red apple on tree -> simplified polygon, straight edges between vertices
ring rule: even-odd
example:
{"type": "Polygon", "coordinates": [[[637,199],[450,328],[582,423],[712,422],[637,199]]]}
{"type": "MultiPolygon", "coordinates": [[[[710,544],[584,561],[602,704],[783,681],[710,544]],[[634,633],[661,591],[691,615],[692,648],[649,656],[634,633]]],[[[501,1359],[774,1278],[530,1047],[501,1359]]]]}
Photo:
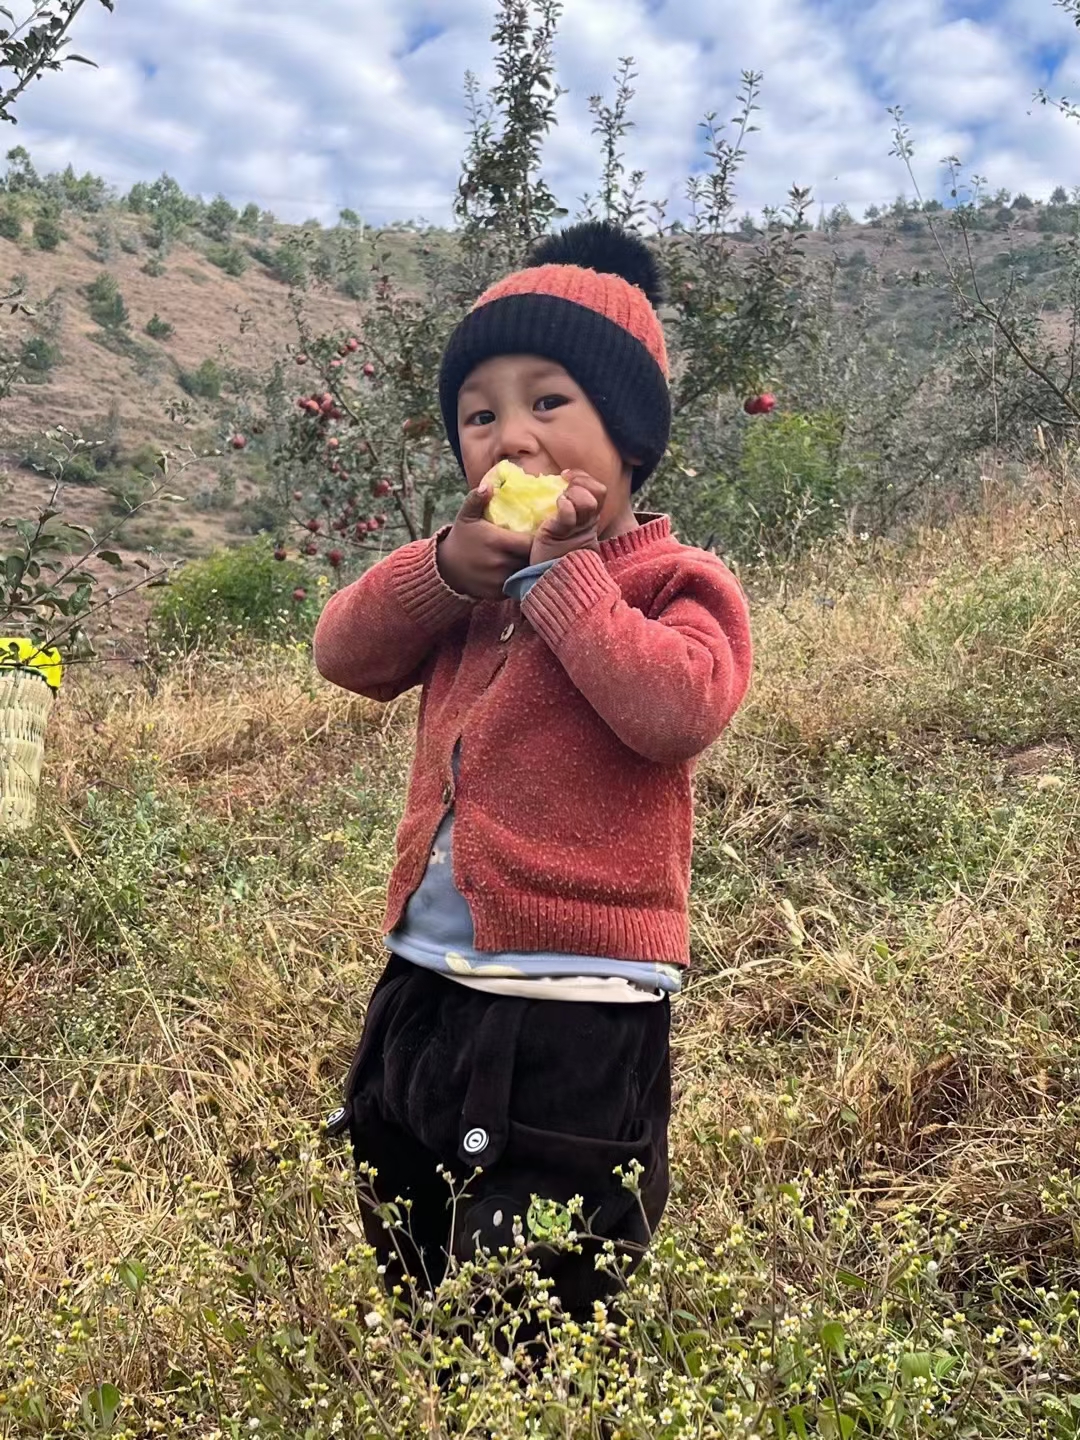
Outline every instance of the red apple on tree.
{"type": "Polygon", "coordinates": [[[776,399],[774,395],[768,392],[746,398],[743,408],[748,415],[766,414],[771,413],[776,407],[776,399]]]}

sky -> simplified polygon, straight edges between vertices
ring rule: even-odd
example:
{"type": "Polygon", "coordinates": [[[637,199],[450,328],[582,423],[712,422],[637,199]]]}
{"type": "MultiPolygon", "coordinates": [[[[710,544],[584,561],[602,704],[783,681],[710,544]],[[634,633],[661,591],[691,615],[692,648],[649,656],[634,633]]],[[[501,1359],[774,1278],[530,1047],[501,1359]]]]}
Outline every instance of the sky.
{"type": "MultiPolygon", "coordinates": [[[[954,154],[993,186],[1045,198],[1057,184],[1080,184],[1080,124],[1032,101],[1037,88],[1080,99],[1080,30],[1053,0],[695,0],[565,0],[556,47],[557,78],[566,91],[545,154],[545,176],[573,214],[582,195],[595,190],[600,157],[588,107],[590,93],[611,94],[620,57],[634,56],[638,74],[626,160],[648,172],[647,194],[683,211],[687,176],[704,163],[700,122],[711,110],[721,121],[733,115],[742,71],[762,72],[761,106],[739,187],[739,210],[781,205],[792,183],[812,187],[816,207],[846,203],[855,215],[912,187],[891,149],[889,106],[903,105],[915,150],[915,171],[924,196],[943,195],[940,160],[954,154]]],[[[102,175],[120,190],[167,171],[189,192],[256,203],[285,220],[332,222],[346,205],[372,224],[411,219],[447,224],[466,134],[464,75],[472,69],[486,86],[493,79],[490,37],[497,0],[116,0],[113,14],[89,0],[74,30],[75,49],[98,62],[44,77],[20,101],[8,145],[24,144],[44,172],[67,164],[102,175]]]]}

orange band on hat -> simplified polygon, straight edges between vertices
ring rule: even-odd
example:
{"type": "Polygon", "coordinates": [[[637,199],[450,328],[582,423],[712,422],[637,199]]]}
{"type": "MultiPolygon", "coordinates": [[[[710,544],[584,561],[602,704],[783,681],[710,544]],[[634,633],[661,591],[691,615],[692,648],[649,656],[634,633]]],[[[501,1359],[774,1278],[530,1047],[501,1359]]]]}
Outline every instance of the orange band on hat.
{"type": "Polygon", "coordinates": [[[573,265],[549,264],[515,272],[491,286],[480,298],[472,309],[476,310],[492,302],[512,295],[545,294],[579,304],[603,316],[627,331],[647,349],[667,380],[671,377],[664,331],[659,318],[643,291],[620,276],[573,265]]]}

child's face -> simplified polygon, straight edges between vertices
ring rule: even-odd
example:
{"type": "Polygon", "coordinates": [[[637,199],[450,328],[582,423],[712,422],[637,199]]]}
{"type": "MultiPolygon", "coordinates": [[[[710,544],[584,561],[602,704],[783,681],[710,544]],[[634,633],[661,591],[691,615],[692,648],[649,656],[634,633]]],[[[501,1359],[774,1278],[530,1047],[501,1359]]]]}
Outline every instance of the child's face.
{"type": "Polygon", "coordinates": [[[597,528],[602,537],[630,506],[632,463],[624,460],[610,438],[596,408],[565,369],[553,361],[530,355],[499,356],[479,364],[467,378],[458,396],[459,437],[468,485],[473,490],[497,462],[508,458],[530,474],[558,474],[565,469],[582,469],[608,488],[597,528]]]}

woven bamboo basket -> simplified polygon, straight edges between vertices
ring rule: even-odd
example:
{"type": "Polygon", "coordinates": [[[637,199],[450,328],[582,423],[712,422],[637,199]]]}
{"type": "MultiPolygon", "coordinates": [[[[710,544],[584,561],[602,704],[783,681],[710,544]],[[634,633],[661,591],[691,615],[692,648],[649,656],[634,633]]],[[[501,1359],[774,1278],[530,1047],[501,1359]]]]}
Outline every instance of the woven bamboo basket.
{"type": "Polygon", "coordinates": [[[0,830],[25,829],[31,825],[36,814],[39,785],[45,750],[45,736],[54,701],[54,693],[42,675],[33,670],[0,666],[0,830]]]}

